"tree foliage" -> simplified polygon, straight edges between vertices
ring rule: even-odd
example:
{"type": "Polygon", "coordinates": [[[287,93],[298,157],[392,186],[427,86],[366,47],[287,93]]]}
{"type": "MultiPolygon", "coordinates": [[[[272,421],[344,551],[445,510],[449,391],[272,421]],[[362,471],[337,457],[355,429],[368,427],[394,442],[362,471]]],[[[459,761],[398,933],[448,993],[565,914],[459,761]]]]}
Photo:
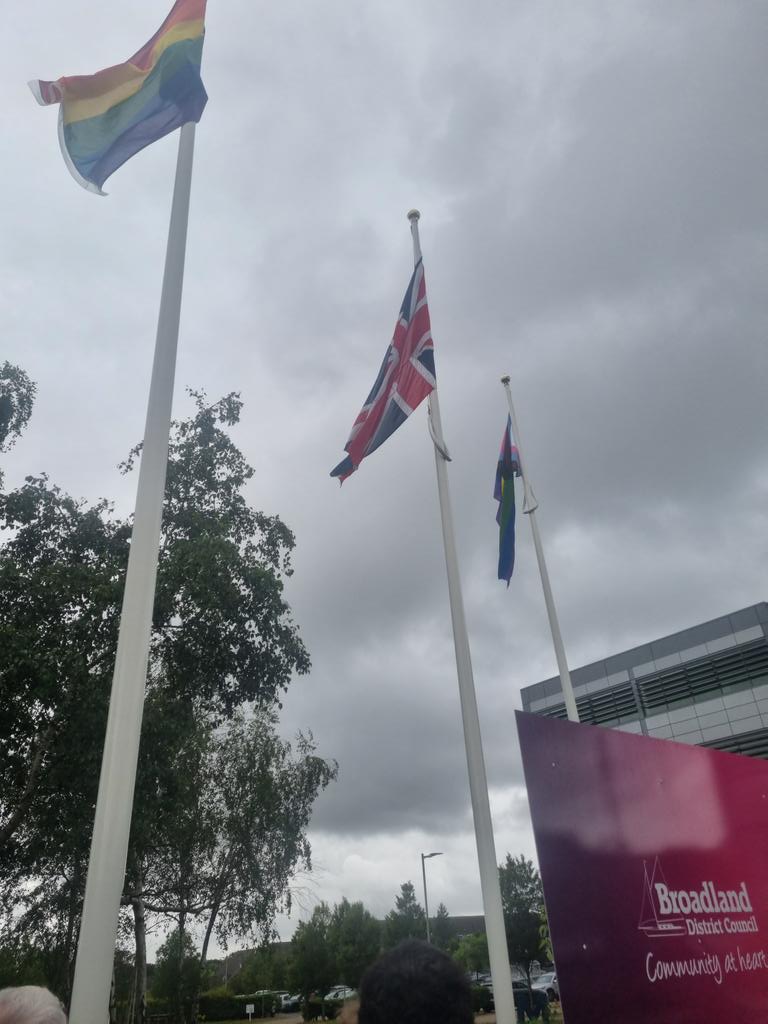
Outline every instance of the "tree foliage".
{"type": "Polygon", "coordinates": [[[409,881],[402,884],[400,893],[395,899],[395,909],[388,914],[384,922],[384,948],[391,948],[408,938],[425,938],[426,930],[424,910],[417,901],[413,884],[409,881]]]}
{"type": "Polygon", "coordinates": [[[0,531],[6,538],[0,552],[0,732],[0,903],[16,907],[16,931],[26,942],[34,942],[46,958],[48,983],[67,998],[83,889],[106,716],[106,699],[112,668],[129,531],[126,525],[114,520],[105,501],[92,506],[73,500],[42,477],[29,477],[21,488],[0,496],[0,531]]]}
{"type": "MultiPolygon", "coordinates": [[[[187,943],[189,919],[198,918],[204,929],[203,961],[210,937],[269,935],[274,914],[289,902],[293,871],[311,862],[306,832],[314,798],[336,775],[336,766],[318,757],[310,734],[288,744],[277,737],[277,707],[292,676],[309,671],[309,658],[283,595],[295,538],[279,518],[250,509],[243,492],[253,473],[227,432],[238,423],[242,403],[234,394],[208,405],[202,393],[194,393],[195,413],[172,428],[142,737],[124,903],[133,910],[136,943],[137,1013],[145,990],[146,962],[143,947],[148,918],[174,920],[179,943],[187,943]]],[[[29,941],[45,960],[45,979],[66,999],[82,899],[131,526],[115,518],[108,502],[78,503],[40,475],[0,499],[0,816],[0,905],[17,908],[5,931],[9,943],[29,941]]],[[[0,445],[11,443],[28,418],[34,388],[16,375],[13,405],[0,445]]],[[[137,447],[122,468],[130,471],[141,448],[137,447]]]]}
{"type": "Polygon", "coordinates": [[[541,912],[544,904],[541,880],[538,872],[533,863],[521,855],[514,859],[508,852],[505,861],[499,868],[499,878],[510,962],[520,965],[530,980],[531,962],[547,956],[541,933],[541,912]]]}
{"type": "Polygon", "coordinates": [[[5,944],[0,949],[0,989],[11,986],[22,985],[45,985],[47,980],[46,967],[42,953],[38,948],[22,940],[5,944]]]}
{"type": "MultiPolygon", "coordinates": [[[[6,361],[0,367],[0,453],[8,451],[20,436],[30,418],[36,392],[36,387],[24,370],[6,361]]],[[[2,473],[0,473],[0,487],[3,481],[2,473]]]]}
{"type": "Polygon", "coordinates": [[[264,944],[248,953],[240,969],[228,984],[231,992],[248,994],[263,990],[284,990],[288,983],[288,970],[287,955],[283,948],[270,944],[264,944]]]}
{"type": "Polygon", "coordinates": [[[487,937],[483,932],[462,936],[457,945],[453,957],[464,967],[465,971],[476,974],[489,970],[489,955],[487,937]]]}
{"type": "MultiPolygon", "coordinates": [[[[44,477],[29,477],[20,489],[0,497],[0,531],[8,536],[0,552],[0,721],[4,755],[0,764],[0,856],[14,837],[13,856],[17,859],[23,846],[42,837],[45,825],[59,821],[56,813],[49,822],[39,820],[63,786],[68,812],[73,811],[69,788],[94,765],[88,764],[94,747],[94,730],[103,729],[104,692],[113,664],[124,568],[127,558],[128,528],[110,518],[105,501],[90,507],[65,495],[44,477]]],[[[61,826],[44,836],[47,851],[61,833],[61,826]]]]}
{"type": "Polygon", "coordinates": [[[181,771],[171,779],[176,784],[164,802],[166,813],[158,832],[137,856],[143,857],[143,900],[154,911],[198,917],[204,928],[202,956],[206,960],[208,943],[214,932],[225,942],[229,937],[269,939],[275,913],[290,906],[289,882],[298,867],[311,867],[311,854],[306,832],[315,797],[336,775],[336,766],[316,756],[313,739],[299,734],[293,745],[277,737],[275,710],[257,709],[248,713],[239,710],[219,729],[189,725],[191,742],[181,747],[181,771]]]}
{"type": "Polygon", "coordinates": [[[436,914],[430,923],[430,931],[432,943],[438,948],[448,953],[454,945],[454,933],[450,921],[450,916],[445,904],[441,902],[438,906],[436,914]]]}
{"type": "Polygon", "coordinates": [[[362,902],[349,903],[345,898],[335,906],[332,914],[329,938],[334,953],[336,965],[336,980],[356,990],[367,967],[377,958],[381,949],[381,925],[365,907],[362,902]]]}
{"type": "Polygon", "coordinates": [[[352,988],[357,988],[366,969],[377,957],[381,950],[382,925],[360,902],[351,903],[345,898],[331,910],[326,903],[320,903],[314,910],[310,920],[299,924],[292,940],[289,979],[292,987],[306,998],[313,993],[321,997],[335,984],[342,983],[352,988]]]}
{"type": "Polygon", "coordinates": [[[293,937],[291,949],[292,953],[290,976],[292,987],[306,999],[313,993],[323,996],[335,982],[336,965],[330,938],[332,915],[329,906],[322,901],[314,909],[310,919],[299,923],[293,937]]]}
{"type": "Polygon", "coordinates": [[[174,929],[169,934],[157,953],[151,993],[157,998],[167,1001],[172,1014],[176,1019],[188,1019],[199,989],[201,980],[201,966],[200,959],[189,933],[174,929]]]}
{"type": "MultiPolygon", "coordinates": [[[[237,424],[243,404],[235,393],[207,406],[202,392],[192,392],[198,410],[193,417],[174,424],[171,434],[154,614],[151,663],[167,689],[224,718],[249,700],[272,704],[287,687],[294,673],[307,673],[311,663],[283,597],[283,578],[292,574],[290,555],[295,543],[293,535],[280,519],[249,508],[242,491],[254,473],[224,428],[237,424]]],[[[142,445],[137,446],[123,465],[125,471],[131,470],[142,445]]]]}

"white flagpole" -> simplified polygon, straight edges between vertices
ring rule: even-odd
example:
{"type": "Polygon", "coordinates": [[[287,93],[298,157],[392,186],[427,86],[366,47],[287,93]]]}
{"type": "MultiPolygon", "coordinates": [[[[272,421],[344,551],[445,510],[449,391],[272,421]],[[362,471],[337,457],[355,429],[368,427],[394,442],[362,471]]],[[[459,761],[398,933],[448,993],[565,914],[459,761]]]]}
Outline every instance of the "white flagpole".
{"type": "Polygon", "coordinates": [[[579,718],[573,689],[551,588],[541,540],[535,515],[538,504],[528,478],[527,465],[523,456],[520,434],[510,390],[510,378],[507,374],[501,380],[507,397],[514,437],[519,455],[520,473],[523,481],[524,497],[523,511],[529,518],[538,564],[553,643],[557,661],[567,716],[570,721],[578,722],[579,718]]]}
{"type": "Polygon", "coordinates": [[[168,449],[185,255],[195,131],[192,121],[181,128],[174,190],[154,358],[132,534],[89,863],[70,1010],[72,1024],[106,1024],[121,895],[123,890],[140,738],[153,609],[168,449]]]}
{"type": "MultiPolygon", "coordinates": [[[[448,454],[443,437],[437,388],[430,395],[428,408],[430,432],[434,445],[440,508],[462,717],[487,937],[497,1024],[515,1024],[516,1018],[496,856],[480,727],[455,541],[447,471],[448,454]]],[[[421,258],[418,224],[420,213],[413,209],[408,213],[413,239],[414,264],[421,258]]]]}

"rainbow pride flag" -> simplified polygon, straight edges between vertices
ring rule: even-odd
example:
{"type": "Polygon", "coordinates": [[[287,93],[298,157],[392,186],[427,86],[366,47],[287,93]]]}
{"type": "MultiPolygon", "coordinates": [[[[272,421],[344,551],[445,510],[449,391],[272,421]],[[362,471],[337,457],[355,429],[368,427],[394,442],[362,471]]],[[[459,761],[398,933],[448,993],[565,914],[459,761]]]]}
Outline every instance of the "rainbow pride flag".
{"type": "Polygon", "coordinates": [[[103,195],[102,186],[110,175],[137,152],[186,123],[199,121],[208,98],[200,76],[206,0],[177,0],[170,13],[157,33],[128,61],[87,76],[64,77],[52,82],[36,80],[29,83],[35,97],[41,105],[59,104],[59,138],[64,158],[71,173],[84,188],[103,195]]]}

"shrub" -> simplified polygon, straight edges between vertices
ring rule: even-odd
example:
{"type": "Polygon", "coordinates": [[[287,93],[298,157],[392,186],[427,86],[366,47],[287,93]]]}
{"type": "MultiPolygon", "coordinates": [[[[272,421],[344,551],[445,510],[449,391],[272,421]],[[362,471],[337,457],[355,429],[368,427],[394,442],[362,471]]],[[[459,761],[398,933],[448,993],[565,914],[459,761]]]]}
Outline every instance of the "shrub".
{"type": "Polygon", "coordinates": [[[331,999],[327,1000],[322,1000],[318,998],[311,998],[302,1005],[302,1016],[304,1021],[313,1021],[320,1020],[324,1018],[335,1019],[341,1011],[344,1001],[331,999]]]}
{"type": "Polygon", "coordinates": [[[472,986],[472,1008],[475,1013],[486,1011],[486,1012],[494,1011],[494,1000],[492,992],[486,986],[472,986]]]}
{"type": "Polygon", "coordinates": [[[231,995],[225,988],[221,987],[201,994],[199,1006],[199,1013],[201,1018],[210,1022],[229,1020],[247,1020],[246,1005],[253,1004],[255,1008],[255,1017],[273,1016],[278,1008],[278,998],[272,993],[260,993],[231,995]]]}
{"type": "Polygon", "coordinates": [[[148,1019],[157,1016],[164,1016],[170,1014],[170,1006],[168,1000],[154,997],[148,994],[146,997],[146,1013],[148,1019]]]}
{"type": "Polygon", "coordinates": [[[236,1019],[246,1016],[244,1009],[245,1004],[240,999],[220,990],[213,990],[201,994],[199,1004],[199,1015],[207,1021],[216,1021],[236,1019]]]}

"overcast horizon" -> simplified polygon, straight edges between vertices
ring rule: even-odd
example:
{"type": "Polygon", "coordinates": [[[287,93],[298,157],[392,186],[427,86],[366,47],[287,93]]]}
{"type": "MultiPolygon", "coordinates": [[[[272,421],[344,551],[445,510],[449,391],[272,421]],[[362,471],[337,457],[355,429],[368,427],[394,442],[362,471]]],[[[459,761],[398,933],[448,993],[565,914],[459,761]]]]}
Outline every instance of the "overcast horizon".
{"type": "MultiPolygon", "coordinates": [[[[454,915],[482,912],[426,402],[341,488],[330,476],[388,345],[413,264],[407,210],[418,209],[458,548],[499,861],[509,852],[535,857],[514,720],[520,688],[557,673],[528,523],[518,514],[516,567],[509,589],[496,579],[495,466],[507,409],[500,376],[509,373],[566,651],[572,668],[768,598],[766,267],[768,263],[768,134],[765,127],[767,5],[756,0],[608,4],[477,0],[472,9],[429,1],[358,6],[209,0],[202,72],[210,100],[197,131],[174,417],[192,412],[185,387],[243,395],[243,417],[231,434],[256,472],[246,492],[252,506],[280,516],[296,534],[295,570],[285,590],[314,666],[285,696],[280,732],[313,731],[321,755],[339,760],[339,779],[318,799],[311,828],[315,872],[300,879],[295,913],[277,922],[285,939],[317,901],[360,900],[382,918],[407,879],[423,903],[420,852],[443,851],[427,865],[430,910],[443,902],[454,915]]],[[[2,75],[7,124],[0,145],[3,204],[0,292],[6,328],[1,358],[22,366],[39,386],[32,421],[3,464],[8,490],[39,471],[76,498],[109,498],[123,517],[132,512],[136,480],[116,469],[143,432],[178,133],[138,154],[106,183],[107,199],[88,194],[71,179],[58,150],[55,109],[36,106],[25,81],[92,72],[130,56],[159,26],[171,0],[133,0],[132,5],[39,2],[15,10],[2,75]]]]}

